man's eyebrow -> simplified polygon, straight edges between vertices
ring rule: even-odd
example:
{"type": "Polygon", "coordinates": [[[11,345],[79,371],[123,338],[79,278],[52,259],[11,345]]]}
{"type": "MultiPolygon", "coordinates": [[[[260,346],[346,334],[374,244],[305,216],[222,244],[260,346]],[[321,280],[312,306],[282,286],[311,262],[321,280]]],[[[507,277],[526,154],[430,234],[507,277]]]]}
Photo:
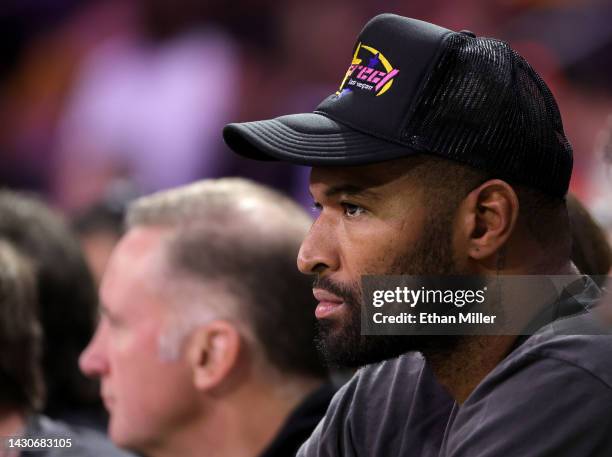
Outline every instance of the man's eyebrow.
{"type": "Polygon", "coordinates": [[[367,198],[376,199],[380,198],[379,194],[367,188],[356,185],[350,184],[341,184],[343,185],[333,186],[327,189],[324,194],[328,198],[343,194],[354,196],[361,196],[367,198]]]}

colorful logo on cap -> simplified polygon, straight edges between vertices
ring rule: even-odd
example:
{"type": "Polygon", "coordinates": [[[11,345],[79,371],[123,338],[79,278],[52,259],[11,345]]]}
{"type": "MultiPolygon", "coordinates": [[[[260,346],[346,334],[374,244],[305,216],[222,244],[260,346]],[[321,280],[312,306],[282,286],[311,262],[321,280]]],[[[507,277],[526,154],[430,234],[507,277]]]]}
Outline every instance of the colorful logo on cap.
{"type": "Polygon", "coordinates": [[[351,63],[336,95],[340,97],[350,91],[357,89],[375,93],[377,97],[388,91],[392,84],[395,77],[400,71],[394,68],[381,52],[370,46],[365,45],[360,42],[356,49],[351,63]]]}

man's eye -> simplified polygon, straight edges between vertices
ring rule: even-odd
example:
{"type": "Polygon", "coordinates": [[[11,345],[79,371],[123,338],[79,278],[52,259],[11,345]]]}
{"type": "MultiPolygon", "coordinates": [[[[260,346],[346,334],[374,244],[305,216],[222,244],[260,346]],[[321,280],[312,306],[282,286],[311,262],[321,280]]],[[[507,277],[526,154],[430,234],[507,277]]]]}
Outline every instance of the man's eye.
{"type": "Polygon", "coordinates": [[[108,326],[109,328],[113,329],[117,328],[121,326],[121,321],[117,318],[114,316],[107,314],[109,313],[105,313],[101,315],[100,323],[105,322],[108,326]]]}
{"type": "Polygon", "coordinates": [[[313,214],[318,215],[322,210],[322,206],[320,203],[316,203],[316,202],[312,204],[311,208],[310,208],[313,214]]]}
{"type": "Polygon", "coordinates": [[[348,217],[356,217],[364,213],[365,209],[357,205],[352,204],[348,203],[342,203],[342,206],[344,210],[344,214],[348,217]]]}

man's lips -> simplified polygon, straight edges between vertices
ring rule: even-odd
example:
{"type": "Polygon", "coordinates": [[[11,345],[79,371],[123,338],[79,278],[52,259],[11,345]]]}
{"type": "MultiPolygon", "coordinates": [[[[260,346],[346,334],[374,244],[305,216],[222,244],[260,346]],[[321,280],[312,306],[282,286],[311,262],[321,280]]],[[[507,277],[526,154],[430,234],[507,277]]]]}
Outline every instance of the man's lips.
{"type": "Polygon", "coordinates": [[[315,313],[316,318],[319,319],[329,318],[335,313],[339,312],[344,304],[344,300],[341,298],[323,289],[314,288],[313,291],[314,296],[319,303],[316,308],[315,313]]]}

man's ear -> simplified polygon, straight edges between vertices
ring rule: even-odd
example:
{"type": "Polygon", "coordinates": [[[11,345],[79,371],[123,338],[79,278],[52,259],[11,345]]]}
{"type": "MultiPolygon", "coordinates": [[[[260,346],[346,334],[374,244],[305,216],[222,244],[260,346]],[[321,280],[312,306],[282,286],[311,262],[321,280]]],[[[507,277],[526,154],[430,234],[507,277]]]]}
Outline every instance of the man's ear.
{"type": "Polygon", "coordinates": [[[463,240],[466,244],[466,253],[471,259],[482,260],[494,255],[502,248],[514,231],[519,213],[519,202],[515,191],[507,182],[497,179],[491,179],[469,193],[460,206],[459,212],[460,230],[463,236],[463,240]]]}
{"type": "Polygon", "coordinates": [[[223,320],[215,320],[195,330],[190,337],[187,351],[188,361],[192,367],[194,387],[199,390],[209,390],[217,387],[223,383],[228,377],[237,364],[241,347],[240,333],[234,324],[223,320]]]}

